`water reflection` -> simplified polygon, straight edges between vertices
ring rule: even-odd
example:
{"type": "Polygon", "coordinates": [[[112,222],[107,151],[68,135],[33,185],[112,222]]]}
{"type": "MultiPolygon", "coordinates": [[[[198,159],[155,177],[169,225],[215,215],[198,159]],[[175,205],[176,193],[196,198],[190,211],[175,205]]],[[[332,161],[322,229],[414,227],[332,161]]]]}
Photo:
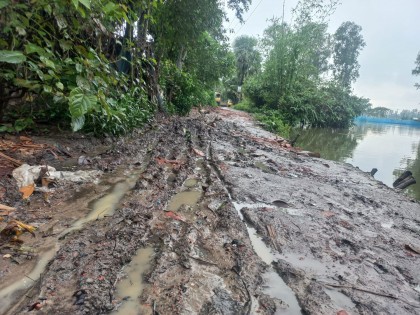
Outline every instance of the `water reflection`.
{"type": "Polygon", "coordinates": [[[408,169],[412,172],[418,183],[406,189],[409,194],[420,200],[420,128],[415,126],[399,125],[360,122],[351,128],[346,130],[328,129],[311,129],[298,131],[301,135],[296,145],[310,151],[320,152],[322,157],[327,159],[350,163],[360,168],[365,171],[369,171],[374,167],[379,170],[375,177],[391,187],[393,182],[403,171],[408,169]]]}

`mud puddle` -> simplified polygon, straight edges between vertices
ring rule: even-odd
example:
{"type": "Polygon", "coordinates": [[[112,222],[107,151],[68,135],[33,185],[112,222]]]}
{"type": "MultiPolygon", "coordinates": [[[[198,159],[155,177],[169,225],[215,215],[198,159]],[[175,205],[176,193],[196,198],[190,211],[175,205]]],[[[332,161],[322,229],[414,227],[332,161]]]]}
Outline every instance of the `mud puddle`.
{"type": "Polygon", "coordinates": [[[170,199],[166,208],[166,211],[177,211],[183,206],[187,206],[194,207],[198,202],[202,195],[202,191],[198,189],[199,181],[194,178],[190,178],[183,183],[183,187],[187,188],[187,190],[179,192],[170,199]]]}
{"type": "Polygon", "coordinates": [[[284,281],[277,272],[273,269],[271,265],[273,261],[279,258],[264,242],[261,236],[258,235],[256,229],[250,226],[244,221],[243,215],[240,210],[245,207],[252,208],[257,208],[263,206],[270,206],[272,205],[260,204],[240,204],[236,202],[232,202],[239,215],[245,224],[254,250],[263,261],[271,267],[264,273],[263,278],[265,279],[266,285],[263,291],[266,294],[275,299],[279,299],[286,304],[284,308],[277,309],[275,314],[284,314],[291,315],[302,314],[302,312],[297,299],[293,291],[284,281]]]}
{"type": "MultiPolygon", "coordinates": [[[[61,239],[71,232],[82,228],[84,224],[94,220],[100,219],[113,214],[118,205],[127,192],[134,188],[139,175],[142,173],[139,170],[131,174],[126,180],[121,180],[112,186],[110,193],[92,202],[92,210],[85,216],[75,222],[72,226],[65,230],[59,235],[58,239],[61,239]]],[[[20,296],[22,296],[21,291],[30,289],[40,277],[48,264],[53,258],[60,248],[58,241],[54,246],[42,251],[39,255],[39,259],[35,266],[29,274],[19,278],[12,284],[4,288],[0,292],[0,314],[4,314],[18,298],[20,296]]]]}
{"type": "Polygon", "coordinates": [[[6,312],[17,299],[22,296],[21,292],[24,290],[29,290],[36,282],[40,277],[49,262],[54,256],[58,249],[58,246],[55,246],[39,254],[40,257],[38,261],[32,271],[23,277],[16,281],[11,285],[5,288],[0,291],[0,314],[6,314],[6,312]]]}
{"type": "Polygon", "coordinates": [[[115,311],[110,314],[115,315],[126,315],[149,314],[153,312],[151,307],[141,305],[138,299],[142,292],[146,284],[144,283],[143,278],[144,273],[150,269],[151,261],[154,252],[152,247],[140,249],[129,264],[125,267],[125,272],[128,276],[122,280],[117,284],[116,291],[116,296],[123,300],[122,305],[115,311]]]}
{"type": "Polygon", "coordinates": [[[124,197],[127,192],[134,188],[135,185],[138,178],[142,172],[140,170],[129,176],[126,180],[118,182],[114,185],[110,193],[109,193],[93,202],[91,209],[92,209],[88,214],[88,215],[76,221],[70,228],[65,230],[60,236],[60,238],[71,232],[75,230],[82,229],[83,225],[91,221],[101,219],[107,216],[111,216],[114,212],[122,198],[124,197]]]}

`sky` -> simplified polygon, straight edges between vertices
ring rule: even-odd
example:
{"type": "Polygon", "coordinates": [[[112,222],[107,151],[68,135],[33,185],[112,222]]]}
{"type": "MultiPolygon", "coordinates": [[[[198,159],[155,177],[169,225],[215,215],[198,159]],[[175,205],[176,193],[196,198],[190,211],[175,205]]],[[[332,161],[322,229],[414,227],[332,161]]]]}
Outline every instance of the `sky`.
{"type": "MultiPolygon", "coordinates": [[[[356,95],[369,98],[374,107],[383,106],[394,110],[399,109],[420,109],[420,91],[414,87],[414,82],[420,82],[420,76],[415,77],[411,73],[415,66],[414,62],[420,50],[420,0],[341,0],[341,4],[330,18],[329,27],[330,33],[334,33],[341,23],[347,21],[352,21],[362,27],[362,35],[366,44],[359,57],[360,69],[360,75],[353,87],[356,95]]],[[[231,40],[240,35],[261,36],[268,25],[267,19],[282,16],[283,0],[253,0],[249,10],[243,17],[247,22],[242,26],[233,16],[227,26],[235,30],[235,34],[230,34],[231,40]]],[[[296,4],[297,0],[285,0],[285,22],[291,22],[291,10],[296,4]]]]}

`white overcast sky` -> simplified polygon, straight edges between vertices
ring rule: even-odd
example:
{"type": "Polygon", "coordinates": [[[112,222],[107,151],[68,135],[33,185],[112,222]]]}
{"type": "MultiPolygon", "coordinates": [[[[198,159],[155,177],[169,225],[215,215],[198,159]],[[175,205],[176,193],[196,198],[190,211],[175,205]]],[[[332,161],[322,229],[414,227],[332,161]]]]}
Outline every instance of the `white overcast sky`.
{"type": "MultiPolygon", "coordinates": [[[[383,106],[393,109],[420,109],[420,90],[416,90],[413,83],[420,82],[420,76],[414,78],[411,74],[417,54],[420,50],[420,0],[341,0],[341,4],[330,18],[330,33],[334,33],[343,21],[352,21],[361,26],[363,35],[366,45],[359,58],[360,67],[360,76],[354,86],[354,90],[357,95],[369,98],[373,106],[383,106]]],[[[231,19],[229,26],[237,32],[230,38],[245,34],[255,36],[261,35],[268,24],[267,19],[274,17],[281,17],[283,0],[253,0],[249,10],[245,15],[246,24],[241,26],[236,19],[231,19]]],[[[285,21],[290,21],[291,17],[290,12],[298,0],[285,0],[285,21]]]]}

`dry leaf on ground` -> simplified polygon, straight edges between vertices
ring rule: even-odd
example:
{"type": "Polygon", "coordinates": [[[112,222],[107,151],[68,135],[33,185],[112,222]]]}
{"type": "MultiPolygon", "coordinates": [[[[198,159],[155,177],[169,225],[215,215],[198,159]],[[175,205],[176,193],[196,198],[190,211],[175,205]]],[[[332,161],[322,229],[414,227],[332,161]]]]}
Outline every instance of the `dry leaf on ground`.
{"type": "Polygon", "coordinates": [[[36,228],[32,226],[16,220],[11,220],[4,229],[0,232],[0,236],[5,237],[10,237],[12,241],[19,241],[18,238],[21,235],[26,232],[30,233],[33,237],[35,237],[35,233],[33,232],[37,229],[36,228]]]}
{"type": "Polygon", "coordinates": [[[32,184],[20,188],[19,190],[22,194],[22,198],[24,199],[28,199],[32,194],[34,192],[35,186],[36,185],[32,184]]]}
{"type": "Polygon", "coordinates": [[[205,155],[203,152],[197,149],[193,148],[194,153],[201,157],[204,157],[205,155]]]}

